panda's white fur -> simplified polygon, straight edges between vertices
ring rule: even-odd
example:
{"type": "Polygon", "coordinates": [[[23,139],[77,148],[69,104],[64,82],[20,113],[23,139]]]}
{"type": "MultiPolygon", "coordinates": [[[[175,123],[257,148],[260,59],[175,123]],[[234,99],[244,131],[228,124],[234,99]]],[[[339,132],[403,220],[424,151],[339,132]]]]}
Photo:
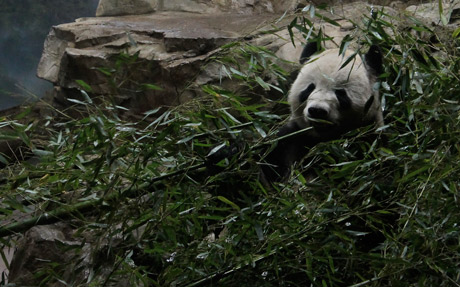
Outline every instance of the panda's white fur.
{"type": "Polygon", "coordinates": [[[378,127],[383,125],[383,117],[377,89],[374,88],[377,77],[382,71],[382,55],[379,46],[371,46],[367,54],[362,58],[350,50],[341,55],[338,49],[327,50],[317,55],[313,56],[317,49],[316,43],[306,44],[300,60],[302,64],[306,61],[300,71],[289,92],[288,99],[291,109],[291,117],[287,124],[279,130],[278,135],[281,139],[276,146],[265,158],[266,164],[262,165],[262,182],[272,182],[283,178],[289,171],[292,164],[301,159],[309,148],[320,142],[337,138],[348,131],[365,125],[374,124],[378,127]],[[292,133],[295,136],[287,136],[292,133]]]}
{"type": "Polygon", "coordinates": [[[370,70],[358,55],[354,55],[353,51],[348,51],[343,55],[339,55],[339,49],[330,49],[313,57],[303,66],[291,88],[290,92],[288,96],[288,101],[291,107],[291,120],[295,121],[301,129],[312,126],[317,128],[311,129],[312,136],[321,136],[318,132],[330,130],[342,126],[345,122],[347,125],[358,126],[373,122],[378,126],[383,126],[383,118],[378,93],[374,86],[376,78],[374,71],[370,70]],[[351,102],[351,108],[345,111],[341,111],[338,99],[336,93],[337,90],[345,90],[347,95],[351,102]],[[315,117],[308,112],[311,107],[323,109],[327,114],[323,122],[314,121],[315,117]],[[300,93],[312,84],[316,87],[311,93],[303,104],[300,100],[300,93]],[[343,63],[350,57],[355,57],[346,66],[342,67],[343,63]],[[371,100],[371,104],[365,112],[366,104],[371,100]]]}

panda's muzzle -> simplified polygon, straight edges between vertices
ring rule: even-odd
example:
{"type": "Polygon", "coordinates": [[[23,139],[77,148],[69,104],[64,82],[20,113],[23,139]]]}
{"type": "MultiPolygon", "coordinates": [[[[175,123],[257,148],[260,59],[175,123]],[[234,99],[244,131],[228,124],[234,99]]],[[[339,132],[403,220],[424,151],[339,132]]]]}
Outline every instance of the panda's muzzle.
{"type": "Polygon", "coordinates": [[[327,110],[323,108],[319,107],[314,107],[314,106],[308,108],[308,116],[309,118],[326,120],[328,118],[328,114],[329,114],[327,110]]]}
{"type": "Polygon", "coordinates": [[[335,125],[331,120],[329,116],[329,112],[327,109],[317,106],[310,106],[312,107],[308,107],[307,112],[306,118],[315,129],[320,130],[326,129],[330,128],[335,125]]]}

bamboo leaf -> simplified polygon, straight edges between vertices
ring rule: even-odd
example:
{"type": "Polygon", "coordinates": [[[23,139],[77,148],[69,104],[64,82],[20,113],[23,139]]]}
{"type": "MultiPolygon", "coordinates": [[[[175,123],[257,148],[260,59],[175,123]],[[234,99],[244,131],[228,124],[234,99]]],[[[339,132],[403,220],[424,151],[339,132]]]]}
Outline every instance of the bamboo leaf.
{"type": "Polygon", "coordinates": [[[77,80],[79,79],[75,80],[76,83],[80,86],[81,86],[84,91],[88,92],[92,92],[92,90],[91,86],[86,83],[85,81],[81,80],[77,80]]]}
{"type": "Polygon", "coordinates": [[[239,206],[225,197],[223,196],[217,196],[217,200],[218,199],[226,204],[230,205],[232,208],[238,211],[240,211],[241,210],[239,206]]]}

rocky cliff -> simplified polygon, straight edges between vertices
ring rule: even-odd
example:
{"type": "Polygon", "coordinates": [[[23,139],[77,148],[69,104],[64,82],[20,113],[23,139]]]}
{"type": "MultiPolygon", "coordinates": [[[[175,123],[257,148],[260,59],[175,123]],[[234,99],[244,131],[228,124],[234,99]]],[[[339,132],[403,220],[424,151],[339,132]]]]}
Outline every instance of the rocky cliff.
{"type": "Polygon", "coordinates": [[[119,84],[117,88],[123,92],[117,95],[119,103],[131,108],[148,107],[177,104],[183,102],[185,98],[190,96],[190,92],[184,88],[194,84],[203,84],[203,77],[197,77],[200,70],[207,58],[218,50],[220,46],[252,35],[265,23],[273,22],[277,16],[271,14],[257,15],[225,14],[225,18],[221,15],[206,15],[181,12],[163,12],[145,15],[96,18],[84,19],[77,22],[54,27],[46,40],[44,52],[38,68],[38,76],[55,84],[56,100],[65,104],[65,98],[79,87],[75,80],[82,80],[92,87],[92,93],[98,95],[111,94],[113,90],[108,74],[100,71],[112,71],[114,75],[125,67],[115,67],[120,54],[136,55],[137,60],[130,65],[131,81],[119,84]],[[152,90],[139,92],[139,86],[148,83],[161,86],[162,91],[152,90]]]}
{"type": "Polygon", "coordinates": [[[117,102],[129,108],[143,110],[161,105],[171,105],[183,102],[194,95],[193,89],[184,88],[201,85],[211,79],[206,72],[199,78],[200,70],[207,58],[214,53],[221,45],[260,33],[263,26],[276,20],[285,11],[292,11],[296,6],[296,1],[283,1],[282,5],[275,1],[139,1],[100,1],[97,12],[99,16],[127,14],[143,14],[80,19],[76,22],[53,27],[46,40],[43,54],[37,72],[38,76],[55,84],[54,94],[55,102],[66,105],[66,97],[78,97],[75,93],[80,86],[75,80],[81,80],[91,86],[93,95],[110,95],[115,97],[117,102]],[[134,81],[119,83],[116,93],[112,84],[115,79],[109,79],[108,71],[113,71],[111,75],[131,73],[134,81]],[[137,59],[130,67],[114,67],[122,53],[129,55],[136,55],[137,59]],[[163,90],[138,90],[141,84],[158,84],[163,90]]]}

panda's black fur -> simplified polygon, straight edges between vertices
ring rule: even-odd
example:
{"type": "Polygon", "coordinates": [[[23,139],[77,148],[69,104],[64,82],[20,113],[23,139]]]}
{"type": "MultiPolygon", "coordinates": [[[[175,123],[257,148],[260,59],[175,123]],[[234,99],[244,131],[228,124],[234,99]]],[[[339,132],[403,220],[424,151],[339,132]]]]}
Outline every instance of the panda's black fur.
{"type": "Polygon", "coordinates": [[[378,75],[382,73],[382,53],[378,46],[372,45],[362,60],[351,51],[340,55],[338,49],[328,50],[314,56],[318,50],[317,43],[310,43],[305,46],[300,58],[300,63],[305,64],[300,71],[289,92],[288,101],[291,107],[291,116],[287,124],[282,127],[278,133],[279,140],[276,147],[265,157],[265,162],[262,166],[261,180],[266,183],[270,183],[282,180],[289,172],[293,163],[303,158],[309,149],[320,142],[336,139],[345,133],[356,128],[372,124],[378,127],[383,125],[383,119],[378,92],[374,87],[378,75]],[[349,57],[355,58],[343,66],[349,57]],[[294,133],[295,135],[287,136],[294,133]]]}

